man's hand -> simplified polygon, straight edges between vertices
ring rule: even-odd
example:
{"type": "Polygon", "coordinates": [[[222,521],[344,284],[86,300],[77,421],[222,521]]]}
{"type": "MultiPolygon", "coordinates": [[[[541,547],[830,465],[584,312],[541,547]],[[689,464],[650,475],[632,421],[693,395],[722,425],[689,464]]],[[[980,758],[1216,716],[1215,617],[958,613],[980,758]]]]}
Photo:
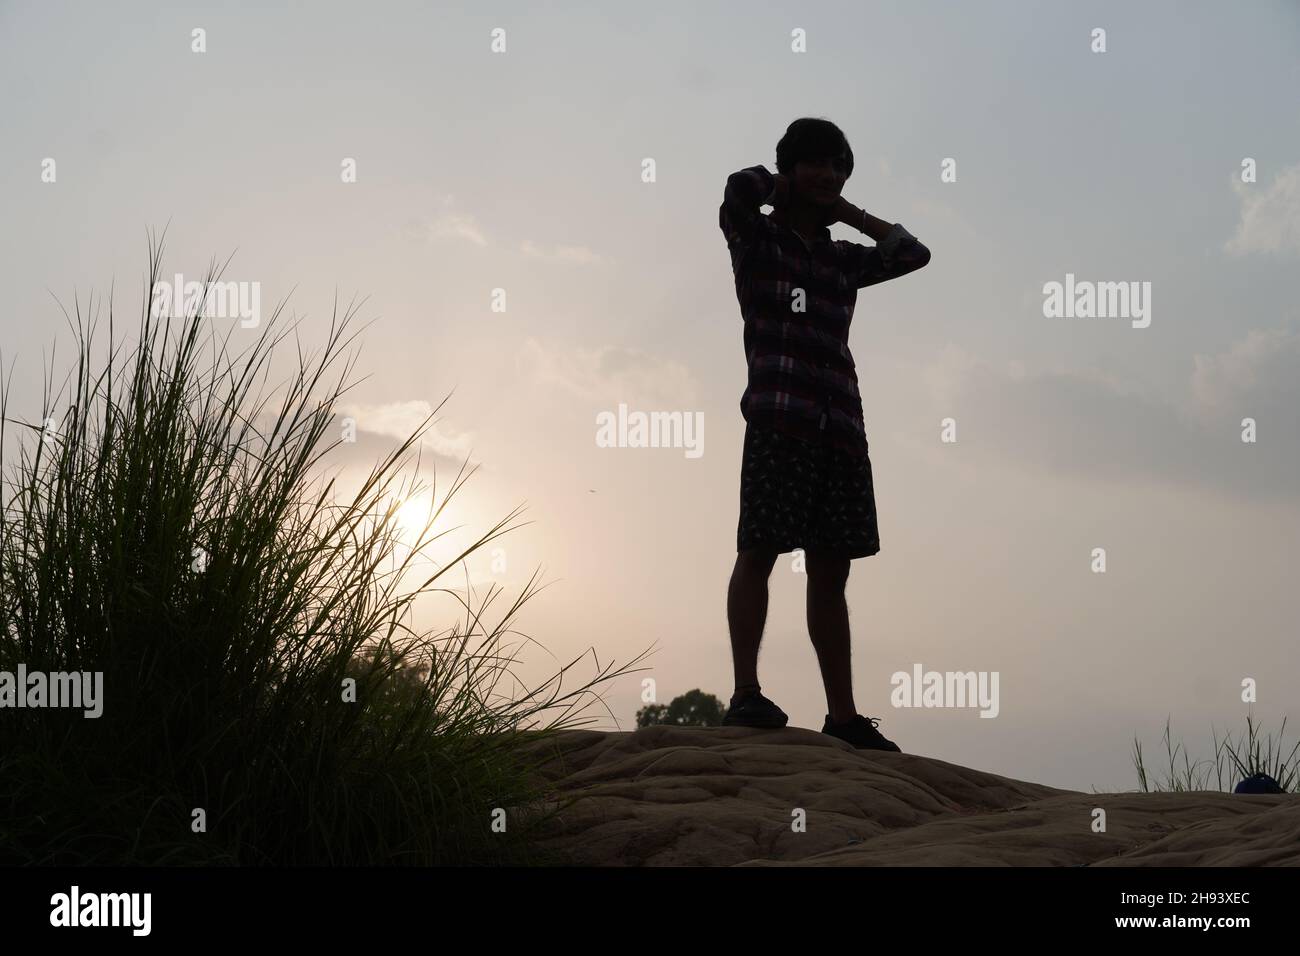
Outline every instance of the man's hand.
{"type": "Polygon", "coordinates": [[[774,173],[772,176],[774,183],[774,187],[771,199],[774,208],[779,208],[786,202],[788,202],[789,192],[789,178],[780,173],[774,173]]]}
{"type": "Polygon", "coordinates": [[[773,173],[774,185],[773,192],[769,200],[773,206],[772,217],[774,221],[783,222],[788,221],[789,201],[789,179],[781,173],[773,173]]]}

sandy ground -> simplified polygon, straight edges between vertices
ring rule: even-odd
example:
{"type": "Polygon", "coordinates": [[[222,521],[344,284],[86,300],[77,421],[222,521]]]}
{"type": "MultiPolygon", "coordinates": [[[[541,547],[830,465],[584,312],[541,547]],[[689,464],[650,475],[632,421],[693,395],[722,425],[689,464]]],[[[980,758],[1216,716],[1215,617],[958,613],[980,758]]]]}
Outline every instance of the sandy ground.
{"type": "Polygon", "coordinates": [[[689,728],[654,726],[631,732],[564,731],[552,742],[534,743],[533,754],[555,754],[544,771],[560,803],[572,800],[548,826],[546,843],[582,865],[1049,866],[1219,866],[1300,865],[1300,795],[1239,795],[1210,791],[1182,793],[1085,793],[1017,780],[922,756],[857,750],[843,742],[809,729],[689,728]],[[1105,832],[1093,832],[1096,809],[1105,810],[1105,832]]]}

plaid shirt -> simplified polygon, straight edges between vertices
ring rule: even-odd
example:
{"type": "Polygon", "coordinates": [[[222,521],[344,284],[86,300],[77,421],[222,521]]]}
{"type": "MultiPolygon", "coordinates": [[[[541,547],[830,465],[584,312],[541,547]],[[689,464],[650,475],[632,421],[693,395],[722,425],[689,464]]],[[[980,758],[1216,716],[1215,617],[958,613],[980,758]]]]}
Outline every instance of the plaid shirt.
{"type": "Polygon", "coordinates": [[[832,238],[824,225],[810,241],[760,212],[760,206],[771,197],[776,180],[763,165],[735,171],[728,179],[718,221],[728,244],[744,326],[744,347],[748,364],[748,383],[739,405],[745,420],[815,442],[826,436],[836,446],[861,457],[867,450],[857,375],[847,341],[858,289],[907,274],[928,264],[930,251],[897,222],[881,242],[871,247],[832,238]]]}

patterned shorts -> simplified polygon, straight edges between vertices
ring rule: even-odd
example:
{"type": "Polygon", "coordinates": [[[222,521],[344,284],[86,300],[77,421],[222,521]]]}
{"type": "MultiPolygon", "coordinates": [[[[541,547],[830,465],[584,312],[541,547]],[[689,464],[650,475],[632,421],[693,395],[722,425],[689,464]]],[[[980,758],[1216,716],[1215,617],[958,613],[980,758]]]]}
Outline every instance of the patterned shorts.
{"type": "Polygon", "coordinates": [[[870,456],[856,457],[827,443],[813,444],[769,428],[746,423],[742,462],[737,551],[763,547],[781,553],[801,548],[853,559],[878,554],[880,547],[870,456]]]}

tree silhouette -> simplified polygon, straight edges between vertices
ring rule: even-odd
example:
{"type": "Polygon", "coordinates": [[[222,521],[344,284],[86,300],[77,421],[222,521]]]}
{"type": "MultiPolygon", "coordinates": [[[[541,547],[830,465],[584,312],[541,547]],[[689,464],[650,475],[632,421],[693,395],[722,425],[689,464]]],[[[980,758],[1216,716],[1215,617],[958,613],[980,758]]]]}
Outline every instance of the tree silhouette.
{"type": "Polygon", "coordinates": [[[675,698],[668,705],[652,704],[638,710],[636,716],[637,727],[643,727],[658,724],[666,724],[680,726],[720,726],[724,712],[723,702],[714,695],[706,693],[697,688],[675,698]]]}

